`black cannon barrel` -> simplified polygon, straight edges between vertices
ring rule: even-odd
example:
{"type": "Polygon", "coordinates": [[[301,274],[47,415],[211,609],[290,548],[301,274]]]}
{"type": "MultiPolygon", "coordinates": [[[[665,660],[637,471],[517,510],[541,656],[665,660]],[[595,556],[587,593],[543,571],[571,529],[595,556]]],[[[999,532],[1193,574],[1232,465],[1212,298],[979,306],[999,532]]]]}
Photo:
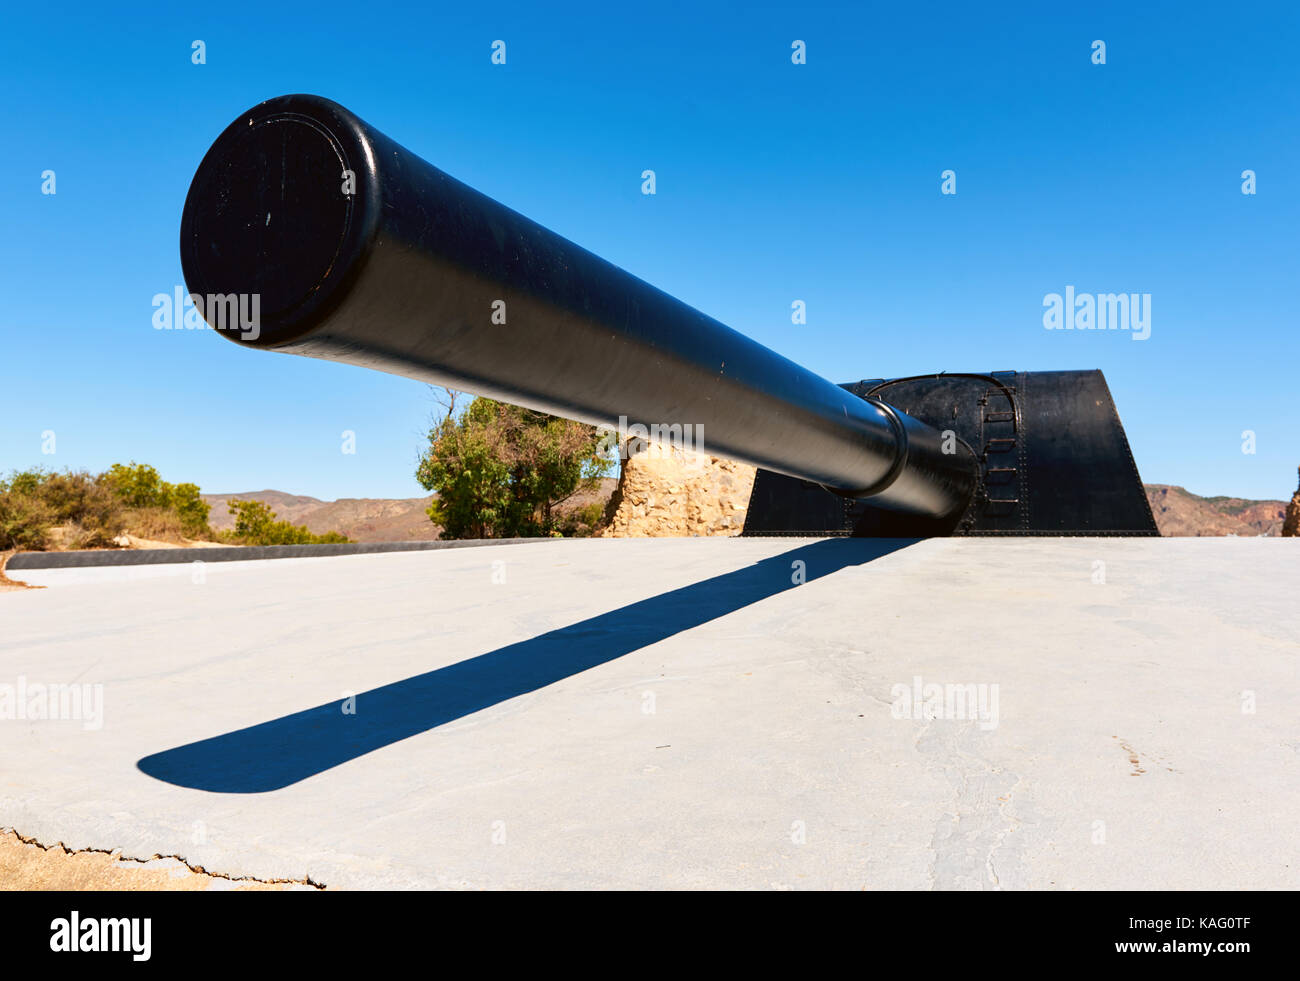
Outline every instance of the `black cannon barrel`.
{"type": "Polygon", "coordinates": [[[376,131],[343,107],[324,98],[293,94],[264,102],[239,117],[217,138],[197,170],[184,207],[180,253],[187,286],[210,324],[240,344],[364,366],[477,393],[597,425],[660,427],[659,433],[686,433],[705,451],[822,484],[840,494],[926,518],[947,519],[965,510],[978,478],[970,447],[885,404],[857,397],[454,179],[376,131]]]}

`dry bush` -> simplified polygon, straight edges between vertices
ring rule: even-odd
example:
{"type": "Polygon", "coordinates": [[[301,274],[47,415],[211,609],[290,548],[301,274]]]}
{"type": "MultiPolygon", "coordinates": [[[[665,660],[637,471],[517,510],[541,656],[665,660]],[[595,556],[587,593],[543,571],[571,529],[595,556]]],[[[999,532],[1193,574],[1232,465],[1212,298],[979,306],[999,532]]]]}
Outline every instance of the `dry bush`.
{"type": "Polygon", "coordinates": [[[13,550],[42,551],[49,547],[52,528],[55,522],[54,512],[42,501],[22,492],[0,486],[0,549],[13,550]]]}
{"type": "Polygon", "coordinates": [[[110,488],[98,482],[88,472],[67,472],[48,474],[39,486],[38,499],[53,512],[55,523],[70,525],[66,539],[73,548],[88,548],[101,547],[111,544],[112,539],[123,532],[123,509],[119,499],[110,488]]]}
{"type": "Polygon", "coordinates": [[[212,539],[213,533],[207,524],[208,508],[195,484],[169,484],[161,480],[152,467],[132,463],[129,467],[118,464],[96,477],[84,471],[51,472],[39,469],[13,473],[0,480],[0,549],[42,550],[111,547],[114,539],[126,533],[139,537],[179,544],[194,538],[212,539]]]}
{"type": "Polygon", "coordinates": [[[175,510],[165,507],[128,508],[124,513],[124,525],[127,532],[139,538],[181,544],[187,541],[183,519],[175,510]]]}

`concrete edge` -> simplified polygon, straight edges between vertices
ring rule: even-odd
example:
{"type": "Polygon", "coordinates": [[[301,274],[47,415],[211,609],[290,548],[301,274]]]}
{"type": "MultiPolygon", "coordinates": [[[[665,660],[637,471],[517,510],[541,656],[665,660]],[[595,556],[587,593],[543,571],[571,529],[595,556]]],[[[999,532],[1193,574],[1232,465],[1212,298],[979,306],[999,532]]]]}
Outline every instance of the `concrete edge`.
{"type": "Polygon", "coordinates": [[[330,544],[201,548],[96,550],[83,550],[59,552],[21,552],[11,556],[5,568],[13,571],[44,569],[181,564],[195,562],[221,562],[313,557],[430,550],[576,540],[538,537],[530,538],[330,544]]]}

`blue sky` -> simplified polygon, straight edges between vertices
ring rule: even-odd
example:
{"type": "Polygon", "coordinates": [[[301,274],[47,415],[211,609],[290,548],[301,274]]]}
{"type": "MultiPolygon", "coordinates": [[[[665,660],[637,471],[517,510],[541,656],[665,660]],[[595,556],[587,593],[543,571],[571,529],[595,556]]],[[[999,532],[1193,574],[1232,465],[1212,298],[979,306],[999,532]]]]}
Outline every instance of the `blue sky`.
{"type": "Polygon", "coordinates": [[[307,91],[333,98],[440,168],[834,381],[939,371],[1104,369],[1145,481],[1182,484],[1197,493],[1285,499],[1295,488],[1300,455],[1296,298],[1300,193],[1300,15],[1295,4],[1020,4],[823,6],[653,5],[423,4],[379,27],[364,4],[235,5],[204,8],[9,5],[0,21],[2,188],[0,470],[37,466],[99,470],[133,458],[212,492],[273,488],[325,498],[422,495],[413,473],[435,403],[426,385],[357,368],[243,349],[210,332],[155,332],[150,299],[181,283],[177,233],[187,185],[210,142],[245,108],[278,94],[307,91]],[[1139,342],[1123,331],[1045,331],[1042,298],[1070,285],[1080,292],[1151,294],[1151,337],[1139,342]],[[656,170],[657,194],[641,195],[641,171],[656,170]],[[940,194],[941,172],[956,171],[957,194],[940,194]],[[792,40],[807,42],[807,64],[791,64],[792,40]],[[792,300],[807,303],[807,324],[790,323],[792,300]],[[507,64],[492,66],[490,45],[505,40],[507,64]],[[1241,194],[1244,169],[1257,172],[1257,194],[1241,194]],[[42,171],[56,171],[56,194],[41,194],[42,171]],[[191,64],[193,40],[206,42],[206,65],[191,64]],[[1106,41],[1106,65],[1092,64],[1092,41],[1106,41]],[[356,454],[341,453],[342,431],[356,432],[356,454]],[[1255,433],[1255,454],[1241,452],[1245,430],[1255,433]],[[56,453],[42,454],[44,432],[54,432],[56,453]]]}

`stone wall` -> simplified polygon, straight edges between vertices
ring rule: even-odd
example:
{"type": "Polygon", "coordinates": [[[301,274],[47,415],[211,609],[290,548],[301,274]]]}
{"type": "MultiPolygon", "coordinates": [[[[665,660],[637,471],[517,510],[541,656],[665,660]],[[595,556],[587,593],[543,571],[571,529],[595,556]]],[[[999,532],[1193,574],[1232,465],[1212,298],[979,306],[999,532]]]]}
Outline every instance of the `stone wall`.
{"type": "Polygon", "coordinates": [[[656,537],[731,536],[741,533],[755,474],[754,467],[710,455],[679,449],[667,449],[652,443],[643,451],[623,460],[621,477],[606,510],[607,525],[599,534],[605,537],[656,537]]]}

